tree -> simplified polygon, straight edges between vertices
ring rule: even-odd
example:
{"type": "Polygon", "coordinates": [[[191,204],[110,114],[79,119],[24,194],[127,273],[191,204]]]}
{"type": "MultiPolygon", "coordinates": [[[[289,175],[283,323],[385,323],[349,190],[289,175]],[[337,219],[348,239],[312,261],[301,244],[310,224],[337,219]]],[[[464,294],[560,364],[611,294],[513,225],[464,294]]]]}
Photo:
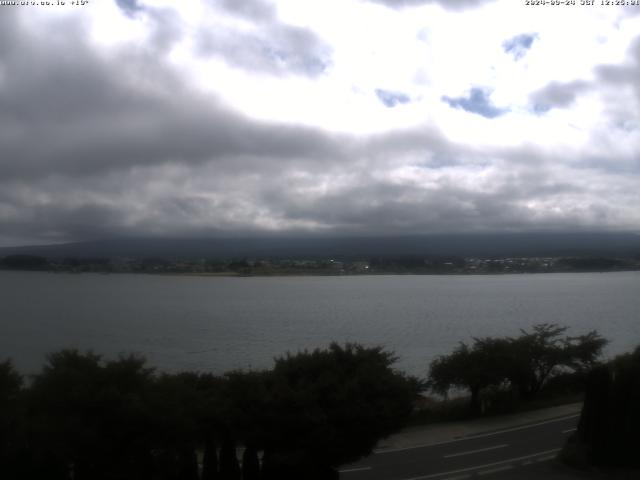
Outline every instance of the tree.
{"type": "Polygon", "coordinates": [[[144,359],[133,357],[124,357],[116,361],[104,363],[101,357],[90,352],[81,353],[76,350],[65,350],[48,356],[48,361],[41,373],[35,376],[28,394],[32,460],[30,473],[33,478],[67,479],[70,471],[77,480],[111,478],[125,471],[131,479],[143,478],[148,474],[151,461],[149,457],[153,444],[152,423],[148,410],[152,369],[146,368],[144,359]]]}
{"type": "Polygon", "coordinates": [[[229,432],[223,435],[222,445],[220,453],[220,480],[240,480],[241,476],[241,469],[237,457],[236,444],[229,432]]]}
{"type": "Polygon", "coordinates": [[[208,447],[207,458],[207,475],[211,478],[214,474],[211,469],[216,463],[212,456],[216,454],[210,450],[215,444],[213,440],[213,428],[210,423],[208,408],[212,409],[211,416],[215,414],[213,406],[208,404],[207,392],[209,388],[214,388],[213,377],[191,372],[183,372],[175,374],[161,374],[154,383],[150,406],[155,436],[154,450],[164,465],[165,475],[170,479],[172,474],[181,479],[189,480],[197,475],[197,463],[195,452],[198,446],[208,447]]]}
{"type": "Polygon", "coordinates": [[[531,333],[521,329],[521,336],[514,338],[510,338],[512,354],[509,363],[510,367],[509,380],[524,399],[534,398],[544,386],[548,379],[563,369],[570,369],[574,371],[584,371],[590,368],[595,364],[607,341],[595,331],[576,337],[562,336],[568,328],[559,326],[555,324],[544,323],[533,326],[531,333]]]}
{"type": "Polygon", "coordinates": [[[562,457],[565,461],[583,466],[587,464],[603,466],[630,467],[640,467],[637,436],[640,429],[640,413],[637,408],[640,403],[640,345],[634,352],[618,356],[606,365],[600,365],[590,371],[587,378],[587,390],[577,430],[569,439],[563,450],[562,457]]]}
{"type": "Polygon", "coordinates": [[[508,377],[507,367],[510,351],[510,343],[505,339],[481,338],[483,339],[474,339],[474,343],[470,346],[462,342],[451,354],[438,357],[431,362],[428,384],[433,390],[441,394],[447,394],[452,387],[467,389],[471,392],[469,409],[472,414],[477,414],[481,412],[480,394],[482,390],[492,385],[497,386],[501,385],[508,377]]]}
{"type": "Polygon", "coordinates": [[[595,365],[607,341],[594,331],[577,337],[563,336],[567,329],[554,324],[543,323],[533,326],[532,333],[521,329],[521,335],[517,337],[485,338],[474,338],[473,344],[469,345],[462,343],[449,355],[442,355],[431,361],[428,384],[436,393],[445,394],[452,388],[468,389],[470,393],[470,412],[475,415],[481,412],[480,397],[482,390],[490,386],[501,387],[509,387],[518,393],[521,398],[530,399],[536,396],[550,378],[562,371],[585,372],[595,365]]]}
{"type": "Polygon", "coordinates": [[[20,407],[23,381],[22,376],[16,372],[11,361],[7,360],[0,363],[0,476],[10,478],[17,475],[18,462],[17,457],[20,453],[22,449],[22,412],[20,407]]]}
{"type": "Polygon", "coordinates": [[[414,379],[408,378],[392,369],[396,357],[379,347],[369,348],[354,344],[340,345],[333,343],[328,349],[287,355],[277,359],[271,377],[267,378],[269,394],[268,417],[265,427],[265,462],[281,473],[279,478],[331,478],[336,474],[333,469],[344,463],[351,462],[371,453],[378,440],[400,429],[411,412],[420,384],[414,379]]]}
{"type": "Polygon", "coordinates": [[[247,446],[243,452],[242,471],[242,480],[260,480],[260,465],[256,449],[252,446],[247,446]]]}
{"type": "MultiPolygon", "coordinates": [[[[0,420],[14,417],[10,406],[24,405],[25,444],[23,459],[12,463],[22,469],[8,478],[74,480],[196,480],[199,476],[196,452],[204,447],[202,478],[272,478],[280,480],[306,478],[310,480],[337,478],[336,467],[369,454],[379,439],[399,429],[412,410],[414,400],[419,390],[419,382],[393,370],[394,356],[380,348],[333,344],[327,349],[280,357],[272,370],[261,372],[233,372],[223,377],[190,372],[156,375],[142,358],[131,356],[108,362],[95,353],[66,350],[49,355],[47,362],[28,388],[21,390],[21,379],[8,361],[0,364],[0,420]],[[242,473],[236,455],[235,444],[245,446],[242,473]],[[263,469],[259,473],[258,451],[263,451],[263,469]],[[215,445],[221,445],[219,456],[215,445]]],[[[6,474],[7,438],[3,427],[0,441],[3,479],[6,474]]]]}

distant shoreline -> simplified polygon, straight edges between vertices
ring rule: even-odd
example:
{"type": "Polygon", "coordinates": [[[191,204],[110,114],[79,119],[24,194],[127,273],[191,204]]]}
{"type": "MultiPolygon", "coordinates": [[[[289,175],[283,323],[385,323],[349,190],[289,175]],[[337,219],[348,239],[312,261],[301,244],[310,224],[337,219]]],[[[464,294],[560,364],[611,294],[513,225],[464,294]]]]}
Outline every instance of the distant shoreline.
{"type": "Polygon", "coordinates": [[[254,277],[266,278],[289,277],[365,277],[388,276],[489,276],[522,275],[568,274],[591,273],[610,273],[639,272],[640,268],[636,268],[601,270],[567,270],[545,271],[522,271],[472,272],[467,271],[453,272],[392,272],[388,271],[374,272],[317,272],[311,271],[289,272],[254,272],[250,273],[229,271],[219,272],[164,272],[142,271],[79,271],[44,269],[6,269],[0,269],[0,272],[21,272],[44,273],[76,275],[88,274],[99,275],[143,275],[185,277],[249,278],[254,277]]]}

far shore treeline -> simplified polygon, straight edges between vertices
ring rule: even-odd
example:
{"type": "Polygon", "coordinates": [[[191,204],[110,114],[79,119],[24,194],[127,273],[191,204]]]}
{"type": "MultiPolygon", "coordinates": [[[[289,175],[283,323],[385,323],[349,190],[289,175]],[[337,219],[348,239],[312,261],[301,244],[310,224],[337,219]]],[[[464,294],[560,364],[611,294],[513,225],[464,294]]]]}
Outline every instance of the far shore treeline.
{"type": "Polygon", "coordinates": [[[606,465],[637,465],[637,456],[630,451],[610,448],[634,437],[640,428],[640,348],[605,365],[599,359],[606,341],[594,331],[569,337],[564,326],[540,324],[516,337],[475,338],[471,344],[462,343],[449,354],[435,358],[421,380],[393,369],[395,356],[381,347],[331,344],[328,348],[285,355],[276,359],[272,369],[257,371],[233,371],[220,376],[204,372],[161,373],[148,366],[144,358],[130,354],[111,361],[91,352],[65,350],[50,354],[40,372],[25,379],[8,360],[0,363],[0,479],[98,480],[327,479],[339,478],[338,467],[370,454],[378,441],[400,429],[424,410],[427,393],[445,394],[453,388],[468,391],[467,416],[489,414],[496,403],[532,404],[549,393],[567,388],[588,393],[580,426],[563,455],[570,461],[606,465]]]}
{"type": "Polygon", "coordinates": [[[48,257],[30,254],[10,254],[0,258],[0,270],[39,271],[74,273],[122,273],[177,274],[224,276],[326,275],[429,274],[483,274],[635,271],[640,270],[640,256],[601,256],[595,255],[527,257],[467,257],[444,255],[384,255],[365,257],[339,256],[331,257],[283,257],[179,258],[152,256],[130,257],[48,257]]]}

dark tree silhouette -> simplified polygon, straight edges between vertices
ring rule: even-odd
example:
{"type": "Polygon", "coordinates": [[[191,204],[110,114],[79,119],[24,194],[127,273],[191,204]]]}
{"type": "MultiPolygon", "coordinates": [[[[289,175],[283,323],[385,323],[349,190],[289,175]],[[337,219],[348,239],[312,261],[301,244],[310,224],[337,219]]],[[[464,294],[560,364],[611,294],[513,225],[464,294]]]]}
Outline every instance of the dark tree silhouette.
{"type": "Polygon", "coordinates": [[[220,476],[221,480],[241,480],[241,471],[237,456],[235,443],[231,436],[227,431],[223,436],[222,445],[220,453],[220,476]]]}
{"type": "Polygon", "coordinates": [[[486,338],[482,339],[474,339],[473,345],[469,346],[462,342],[451,354],[440,356],[433,360],[431,364],[428,385],[435,391],[445,395],[452,387],[468,389],[471,393],[469,409],[472,414],[477,414],[481,412],[480,394],[483,389],[490,386],[502,384],[508,376],[507,363],[510,353],[510,345],[507,339],[497,339],[486,338]]]}
{"type": "Polygon", "coordinates": [[[243,452],[242,469],[242,480],[260,480],[260,465],[258,457],[258,453],[255,447],[251,446],[247,446],[243,452]]]}
{"type": "Polygon", "coordinates": [[[24,440],[21,434],[23,426],[23,413],[21,409],[22,384],[23,380],[21,375],[15,370],[11,361],[0,362],[0,477],[5,476],[9,478],[17,476],[19,465],[19,457],[23,454],[24,440]]]}
{"type": "Polygon", "coordinates": [[[621,467],[640,467],[637,437],[640,426],[640,414],[638,410],[640,403],[640,346],[632,353],[619,356],[607,365],[603,365],[593,369],[588,375],[586,395],[577,431],[568,441],[563,451],[563,458],[571,463],[621,467]]]}
{"type": "Polygon", "coordinates": [[[0,473],[4,478],[63,480],[235,480],[304,478],[314,480],[337,478],[336,467],[370,453],[378,440],[400,428],[412,409],[420,383],[393,370],[394,356],[380,348],[332,344],[329,349],[304,352],[279,358],[272,370],[261,372],[233,372],[223,377],[197,373],[156,374],[141,357],[130,356],[107,362],[94,353],[65,350],[52,354],[27,389],[20,386],[22,380],[9,362],[0,363],[0,473]],[[236,454],[236,443],[244,449],[242,470],[236,454]],[[262,470],[258,451],[264,451],[262,470]],[[201,455],[203,463],[201,472],[197,461],[201,455]]]}
{"type": "Polygon", "coordinates": [[[419,389],[419,383],[391,369],[396,357],[380,348],[367,348],[349,343],[343,347],[334,343],[328,349],[287,355],[276,360],[270,385],[269,408],[273,423],[266,428],[267,441],[266,462],[283,477],[292,472],[290,476],[303,475],[296,478],[331,478],[334,474],[333,468],[369,454],[380,439],[401,428],[411,411],[419,389]]]}
{"type": "Polygon", "coordinates": [[[202,480],[219,480],[218,467],[217,446],[212,434],[211,434],[206,437],[204,445],[203,459],[202,480]]]}
{"type": "Polygon", "coordinates": [[[90,352],[83,354],[73,350],[67,350],[49,356],[48,363],[40,374],[35,376],[29,392],[29,401],[32,448],[35,459],[32,467],[50,469],[54,473],[46,478],[66,478],[70,475],[79,480],[110,478],[119,472],[128,472],[130,478],[143,478],[149,474],[150,462],[149,454],[153,440],[151,434],[151,422],[146,408],[152,371],[144,367],[144,360],[133,357],[123,358],[103,365],[100,357],[90,352]]]}
{"type": "Polygon", "coordinates": [[[490,386],[499,387],[509,387],[525,400],[535,398],[551,377],[566,371],[585,372],[595,365],[607,341],[594,331],[577,337],[563,336],[568,328],[544,323],[533,327],[532,332],[522,331],[519,337],[485,338],[475,339],[471,345],[461,343],[451,354],[438,357],[431,362],[428,385],[436,392],[445,395],[452,387],[468,389],[470,393],[470,413],[475,414],[481,413],[481,403],[480,398],[482,390],[490,386]]]}
{"type": "Polygon", "coordinates": [[[510,372],[508,378],[523,398],[528,399],[536,396],[551,377],[563,369],[571,369],[575,371],[585,371],[595,365],[607,341],[595,331],[589,332],[585,335],[574,337],[562,336],[568,328],[553,324],[543,323],[534,326],[531,332],[522,330],[519,337],[509,339],[512,345],[512,357],[509,361],[510,372]]]}

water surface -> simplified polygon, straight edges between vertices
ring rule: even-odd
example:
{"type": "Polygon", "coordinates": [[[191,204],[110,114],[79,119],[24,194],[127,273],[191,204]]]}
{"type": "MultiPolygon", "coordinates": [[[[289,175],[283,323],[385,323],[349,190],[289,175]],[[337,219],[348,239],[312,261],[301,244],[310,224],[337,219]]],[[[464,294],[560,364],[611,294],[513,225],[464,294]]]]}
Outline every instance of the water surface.
{"type": "Polygon", "coordinates": [[[64,274],[4,271],[0,273],[0,358],[11,357],[22,372],[37,372],[48,352],[70,347],[89,349],[113,358],[120,353],[137,352],[146,356],[152,364],[164,370],[194,369],[221,372],[238,368],[259,368],[272,366],[272,358],[288,351],[325,346],[332,341],[382,345],[398,353],[398,369],[423,376],[432,357],[449,351],[461,340],[469,341],[473,336],[517,335],[520,329],[542,322],[554,322],[571,327],[568,333],[579,334],[595,329],[612,341],[605,352],[609,355],[627,351],[640,343],[640,272],[569,274],[542,274],[459,276],[254,277],[236,278],[111,274],[64,274]]]}

